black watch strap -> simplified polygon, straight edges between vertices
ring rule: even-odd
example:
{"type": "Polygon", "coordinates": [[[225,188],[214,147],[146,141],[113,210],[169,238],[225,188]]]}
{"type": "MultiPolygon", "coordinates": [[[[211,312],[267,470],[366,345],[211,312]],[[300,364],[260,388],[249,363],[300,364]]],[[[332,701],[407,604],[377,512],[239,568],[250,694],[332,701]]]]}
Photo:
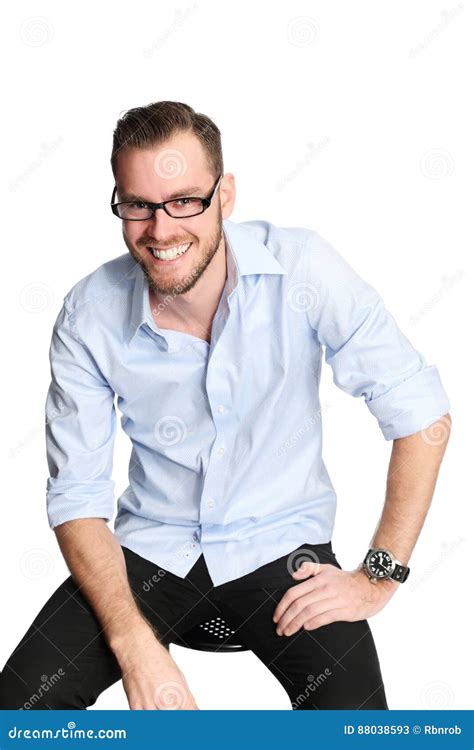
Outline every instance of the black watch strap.
{"type": "Polygon", "coordinates": [[[401,583],[405,582],[408,577],[410,571],[409,567],[397,564],[395,564],[394,570],[390,577],[394,580],[401,583]]]}

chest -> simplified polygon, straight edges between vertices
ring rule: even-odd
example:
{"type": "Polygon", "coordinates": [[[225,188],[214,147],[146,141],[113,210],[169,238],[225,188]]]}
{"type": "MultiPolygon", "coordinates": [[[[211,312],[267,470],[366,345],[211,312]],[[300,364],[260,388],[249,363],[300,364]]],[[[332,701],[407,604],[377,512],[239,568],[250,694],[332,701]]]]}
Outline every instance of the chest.
{"type": "Polygon", "coordinates": [[[211,339],[212,325],[212,320],[206,324],[202,324],[196,321],[183,321],[167,319],[166,317],[153,315],[153,320],[158,330],[169,330],[186,334],[210,343],[211,339]]]}

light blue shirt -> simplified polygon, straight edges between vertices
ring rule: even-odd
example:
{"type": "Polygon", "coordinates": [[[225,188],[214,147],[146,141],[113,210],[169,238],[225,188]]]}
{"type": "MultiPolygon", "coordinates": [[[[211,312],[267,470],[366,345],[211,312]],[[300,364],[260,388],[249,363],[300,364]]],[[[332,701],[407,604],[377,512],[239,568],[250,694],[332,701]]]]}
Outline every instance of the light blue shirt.
{"type": "Polygon", "coordinates": [[[306,543],[325,543],[332,538],[337,498],[322,457],[321,409],[318,391],[324,351],[336,385],[350,395],[363,398],[387,441],[420,431],[447,413],[451,407],[435,366],[430,366],[404,335],[376,292],[318,232],[303,228],[281,228],[265,221],[232,222],[224,220],[227,279],[213,323],[210,344],[192,335],[157,327],[151,312],[146,275],[128,252],[104,264],[70,288],[55,322],[49,351],[52,379],[46,399],[47,491],[48,516],[51,528],[72,519],[97,516],[110,520],[115,513],[114,482],[111,478],[117,409],[121,414],[121,426],[132,442],[128,485],[119,497],[114,532],[122,545],[182,578],[187,574],[203,552],[214,586],[244,575],[306,543]]]}

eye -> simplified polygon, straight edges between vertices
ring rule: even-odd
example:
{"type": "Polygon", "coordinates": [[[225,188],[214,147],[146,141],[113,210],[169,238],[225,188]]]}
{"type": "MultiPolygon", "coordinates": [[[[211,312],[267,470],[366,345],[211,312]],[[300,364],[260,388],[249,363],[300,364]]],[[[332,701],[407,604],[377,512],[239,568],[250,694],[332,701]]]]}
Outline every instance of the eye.
{"type": "Polygon", "coordinates": [[[134,208],[145,208],[146,206],[146,204],[142,201],[134,201],[136,202],[131,202],[128,204],[134,208]]]}

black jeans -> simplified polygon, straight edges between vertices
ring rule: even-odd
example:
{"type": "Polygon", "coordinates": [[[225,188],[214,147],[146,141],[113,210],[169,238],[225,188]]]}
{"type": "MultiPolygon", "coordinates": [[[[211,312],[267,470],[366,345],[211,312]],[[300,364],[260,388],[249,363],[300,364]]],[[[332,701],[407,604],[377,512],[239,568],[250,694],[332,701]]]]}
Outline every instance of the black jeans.
{"type": "MultiPolygon", "coordinates": [[[[163,644],[168,645],[173,637],[184,635],[191,627],[210,617],[221,615],[244,642],[267,667],[287,692],[293,709],[388,709],[376,648],[367,620],[354,622],[338,621],[307,632],[302,629],[290,636],[278,636],[272,617],[277,604],[288,589],[299,582],[292,578],[288,554],[242,577],[218,586],[213,586],[202,554],[184,580],[123,547],[130,585],[136,602],[149,622],[155,627],[163,644]]],[[[6,663],[0,677],[0,709],[85,709],[94,703],[101,692],[121,678],[121,672],[115,657],[107,645],[94,612],[70,576],[58,588],[44,606],[6,663]]],[[[311,550],[321,562],[340,567],[329,542],[324,544],[303,544],[297,550],[311,550]]],[[[229,661],[238,657],[228,654],[229,661]]]]}

